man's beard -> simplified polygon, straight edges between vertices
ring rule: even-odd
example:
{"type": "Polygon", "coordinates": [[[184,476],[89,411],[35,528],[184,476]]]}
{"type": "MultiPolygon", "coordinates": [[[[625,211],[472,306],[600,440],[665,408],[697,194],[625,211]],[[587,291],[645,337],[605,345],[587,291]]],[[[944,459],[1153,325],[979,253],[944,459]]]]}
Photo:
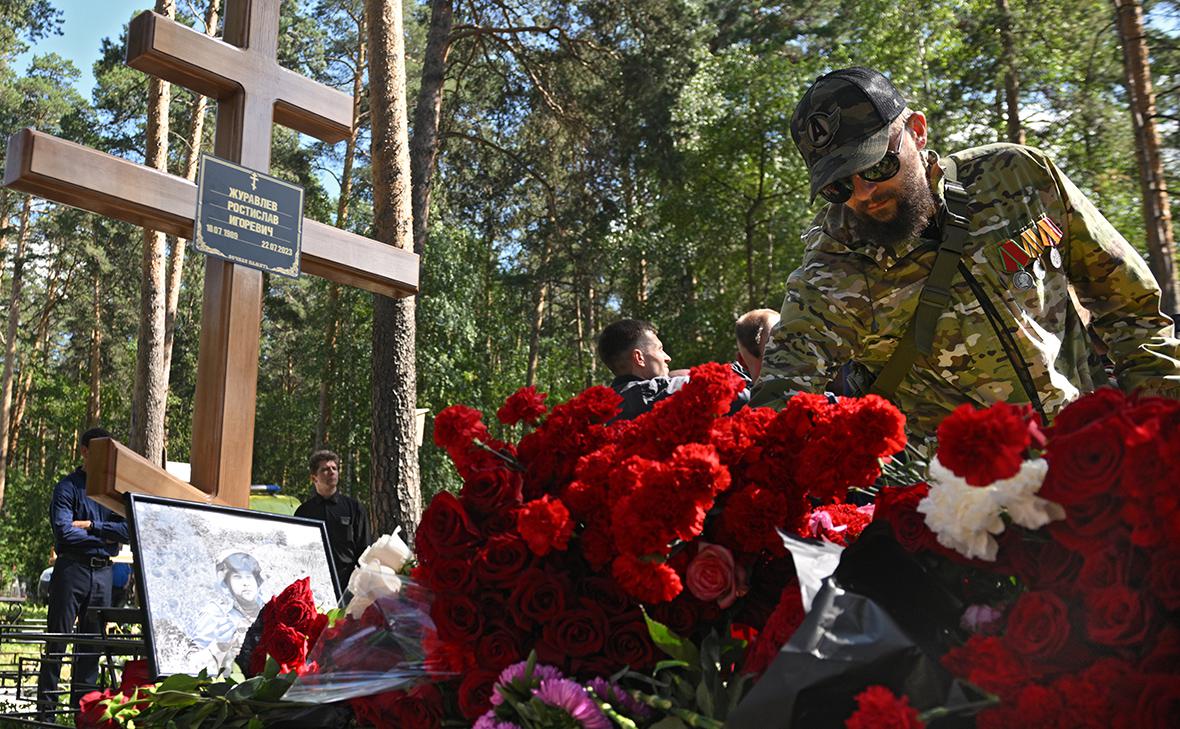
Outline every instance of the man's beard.
{"type": "Polygon", "coordinates": [[[848,207],[847,225],[852,239],[857,245],[866,243],[893,248],[895,244],[918,237],[926,228],[938,210],[938,203],[921,168],[910,169],[896,195],[896,213],[891,220],[881,221],[868,216],[862,216],[848,207]]]}

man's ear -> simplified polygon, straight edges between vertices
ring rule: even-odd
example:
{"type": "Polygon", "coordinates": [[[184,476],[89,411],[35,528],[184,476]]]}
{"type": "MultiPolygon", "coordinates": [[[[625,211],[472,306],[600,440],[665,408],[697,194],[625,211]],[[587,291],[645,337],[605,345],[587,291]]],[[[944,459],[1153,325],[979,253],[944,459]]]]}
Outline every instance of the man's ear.
{"type": "Polygon", "coordinates": [[[645,367],[645,356],[642,350],[636,348],[631,351],[629,360],[633,366],[640,368],[645,367]]]}
{"type": "Polygon", "coordinates": [[[907,120],[906,125],[913,135],[915,140],[915,144],[918,150],[924,149],[927,144],[927,125],[926,118],[922,112],[916,110],[907,120]]]}

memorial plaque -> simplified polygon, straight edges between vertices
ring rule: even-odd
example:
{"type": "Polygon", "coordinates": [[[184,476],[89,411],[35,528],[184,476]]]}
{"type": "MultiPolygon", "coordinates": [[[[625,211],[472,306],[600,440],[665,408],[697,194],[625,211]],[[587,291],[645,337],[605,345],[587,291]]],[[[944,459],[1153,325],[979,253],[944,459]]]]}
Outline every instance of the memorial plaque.
{"type": "Polygon", "coordinates": [[[303,199],[303,187],[290,183],[207,154],[201,154],[198,175],[198,197],[193,239],[196,250],[231,262],[294,278],[299,276],[303,199]]]}

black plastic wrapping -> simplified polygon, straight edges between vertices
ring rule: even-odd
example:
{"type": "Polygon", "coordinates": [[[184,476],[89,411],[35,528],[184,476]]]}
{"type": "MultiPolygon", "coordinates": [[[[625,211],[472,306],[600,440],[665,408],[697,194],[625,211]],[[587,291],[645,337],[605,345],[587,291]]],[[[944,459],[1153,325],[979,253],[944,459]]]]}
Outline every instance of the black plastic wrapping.
{"type": "Polygon", "coordinates": [[[730,729],[786,729],[838,727],[856,710],[855,695],[871,685],[884,685],[899,695],[908,695],[910,704],[920,711],[943,706],[953,713],[929,724],[940,729],[974,725],[971,716],[984,696],[972,687],[958,681],[938,664],[938,656],[959,639],[957,624],[961,611],[959,602],[894,541],[887,528],[874,526],[841,556],[840,566],[816,596],[806,618],[746,698],[726,720],[730,729]]]}

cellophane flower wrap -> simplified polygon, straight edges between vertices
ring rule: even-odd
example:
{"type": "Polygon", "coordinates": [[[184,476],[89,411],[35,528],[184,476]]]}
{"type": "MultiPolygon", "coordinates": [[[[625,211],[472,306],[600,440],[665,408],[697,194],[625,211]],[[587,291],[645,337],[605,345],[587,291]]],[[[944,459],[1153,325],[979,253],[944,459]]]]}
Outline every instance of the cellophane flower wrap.
{"type": "Polygon", "coordinates": [[[396,532],[380,538],[363,553],[351,578],[335,622],[324,628],[307,650],[306,661],[298,670],[299,676],[285,695],[286,700],[316,703],[324,703],[368,697],[389,698],[383,695],[403,693],[426,679],[436,680],[444,676],[430,671],[426,661],[426,646],[437,639],[433,621],[430,616],[432,593],[401,574],[413,553],[396,532]]]}
{"type": "MultiPolygon", "coordinates": [[[[661,657],[646,626],[644,612],[677,635],[695,639],[728,623],[736,635],[754,637],[774,614],[773,636],[787,635],[801,616],[793,565],[775,528],[840,541],[851,539],[872,519],[872,511],[841,503],[849,488],[870,486],[880,474],[881,461],[904,448],[904,418],[890,403],[874,396],[832,403],[824,396],[797,395],[780,411],[748,408],[726,415],[743,382],[724,364],[694,367],[686,387],[635,420],[612,422],[621,398],[608,387],[593,387],[548,411],[536,390],[521,389],[499,411],[498,438],[477,410],[461,405],[446,408],[434,421],[434,440],[448,453],[464,483],[459,494],[438,493],[426,509],[416,535],[416,581],[435,592],[431,613],[439,632],[427,648],[428,662],[462,676],[453,690],[464,719],[475,722],[489,710],[497,675],[535,651],[538,660],[574,680],[652,669],[661,657]],[[502,436],[525,430],[515,444],[502,436]]],[[[778,647],[763,643],[757,650],[764,656],[778,647]]]]}

